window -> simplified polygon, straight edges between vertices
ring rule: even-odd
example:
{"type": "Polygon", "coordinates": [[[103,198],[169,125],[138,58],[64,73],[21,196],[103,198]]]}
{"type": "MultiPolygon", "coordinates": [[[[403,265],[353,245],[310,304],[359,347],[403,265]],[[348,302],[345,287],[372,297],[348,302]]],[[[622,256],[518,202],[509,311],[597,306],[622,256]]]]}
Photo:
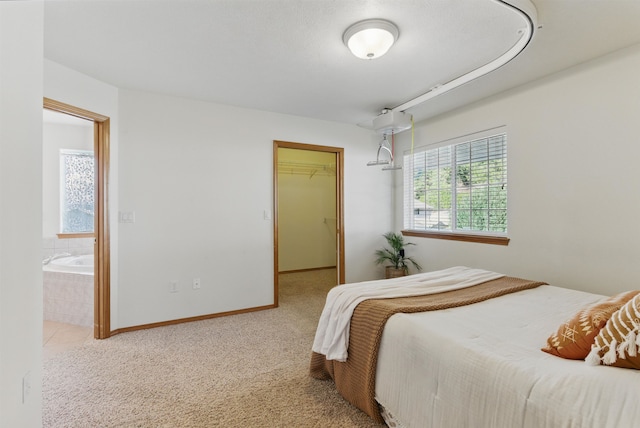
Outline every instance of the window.
{"type": "Polygon", "coordinates": [[[405,156],[404,161],[404,226],[408,233],[421,236],[431,233],[450,235],[458,234],[473,235],[507,236],[507,136],[503,128],[459,139],[455,143],[431,148],[425,147],[405,156]]]}
{"type": "Polygon", "coordinates": [[[60,150],[61,180],[60,190],[61,194],[61,233],[79,233],[94,232],[94,194],[95,190],[94,179],[94,155],[92,151],[82,151],[60,150]]]}

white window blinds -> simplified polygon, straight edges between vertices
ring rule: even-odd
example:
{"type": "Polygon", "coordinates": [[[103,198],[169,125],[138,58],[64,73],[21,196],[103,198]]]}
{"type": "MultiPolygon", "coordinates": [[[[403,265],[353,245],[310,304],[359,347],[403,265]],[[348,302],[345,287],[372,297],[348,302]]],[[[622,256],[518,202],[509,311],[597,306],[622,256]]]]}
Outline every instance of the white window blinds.
{"type": "Polygon", "coordinates": [[[424,231],[441,231],[505,235],[507,231],[507,138],[505,130],[501,129],[493,132],[484,132],[482,136],[475,134],[453,144],[439,146],[434,148],[424,147],[404,156],[404,228],[409,230],[424,231]]]}

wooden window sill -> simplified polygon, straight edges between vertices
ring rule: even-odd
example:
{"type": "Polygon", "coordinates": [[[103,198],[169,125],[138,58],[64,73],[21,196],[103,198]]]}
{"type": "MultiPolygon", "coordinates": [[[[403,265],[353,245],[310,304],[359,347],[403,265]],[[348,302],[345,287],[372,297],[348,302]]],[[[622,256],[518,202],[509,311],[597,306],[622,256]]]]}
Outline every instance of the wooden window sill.
{"type": "Polygon", "coordinates": [[[477,234],[457,233],[442,231],[428,231],[406,230],[402,230],[401,233],[405,236],[421,237],[426,238],[450,240],[470,242],[508,246],[510,240],[508,237],[502,236],[483,235],[477,234]]]}
{"type": "Polygon", "coordinates": [[[95,234],[92,232],[87,232],[85,233],[58,233],[57,235],[58,239],[62,239],[81,238],[94,238],[95,234]]]}

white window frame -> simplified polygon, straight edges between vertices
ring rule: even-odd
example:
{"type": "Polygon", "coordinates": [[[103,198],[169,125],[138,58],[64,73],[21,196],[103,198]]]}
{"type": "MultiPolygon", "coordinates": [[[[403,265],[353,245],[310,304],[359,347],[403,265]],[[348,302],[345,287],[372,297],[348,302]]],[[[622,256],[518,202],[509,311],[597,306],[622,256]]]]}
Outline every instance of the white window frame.
{"type": "MultiPolygon", "coordinates": [[[[470,228],[460,228],[456,223],[457,219],[456,194],[456,162],[455,158],[456,146],[486,140],[498,136],[503,137],[503,163],[505,169],[499,183],[501,190],[507,191],[507,128],[503,126],[443,141],[438,143],[409,150],[404,153],[404,226],[403,235],[412,236],[478,242],[502,245],[508,245],[509,240],[507,236],[508,214],[508,199],[505,203],[506,216],[505,221],[505,229],[500,231],[481,230],[470,228]],[[445,152],[448,147],[452,157],[446,162],[451,164],[451,173],[450,182],[445,186],[439,187],[451,193],[451,206],[449,214],[442,217],[450,223],[444,229],[427,227],[426,220],[423,225],[416,225],[416,218],[415,211],[421,207],[416,205],[414,183],[414,162],[416,158],[429,155],[433,156],[439,152],[445,152]]],[[[438,216],[446,211],[439,206],[434,207],[438,216]]],[[[499,184],[494,181],[486,184],[488,188],[499,184]]],[[[438,159],[438,168],[444,167],[438,159]]],[[[487,204],[487,211],[491,211],[487,204]]],[[[487,152],[487,160],[490,156],[487,152]]]]}
{"type": "Polygon", "coordinates": [[[90,150],[82,150],[60,149],[59,155],[60,163],[60,220],[60,232],[57,236],[64,235],[94,234],[95,226],[95,179],[95,159],[94,152],[90,150]],[[92,173],[91,191],[92,193],[91,197],[94,203],[91,215],[93,219],[93,227],[89,230],[70,230],[65,227],[65,213],[67,206],[65,187],[66,179],[65,157],[69,157],[74,156],[92,158],[94,163],[92,173]]]}

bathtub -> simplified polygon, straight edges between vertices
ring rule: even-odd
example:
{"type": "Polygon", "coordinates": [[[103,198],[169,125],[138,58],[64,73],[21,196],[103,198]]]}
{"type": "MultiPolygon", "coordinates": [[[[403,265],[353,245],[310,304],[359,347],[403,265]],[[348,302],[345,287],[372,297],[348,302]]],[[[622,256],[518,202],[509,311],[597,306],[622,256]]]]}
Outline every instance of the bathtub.
{"type": "Polygon", "coordinates": [[[87,255],[71,256],[53,259],[42,267],[45,272],[59,272],[72,273],[86,275],[94,275],[94,254],[89,254],[87,255]]]}
{"type": "Polygon", "coordinates": [[[43,265],[43,299],[44,319],[64,323],[91,327],[94,322],[94,255],[65,256],[59,253],[43,265]]]}

